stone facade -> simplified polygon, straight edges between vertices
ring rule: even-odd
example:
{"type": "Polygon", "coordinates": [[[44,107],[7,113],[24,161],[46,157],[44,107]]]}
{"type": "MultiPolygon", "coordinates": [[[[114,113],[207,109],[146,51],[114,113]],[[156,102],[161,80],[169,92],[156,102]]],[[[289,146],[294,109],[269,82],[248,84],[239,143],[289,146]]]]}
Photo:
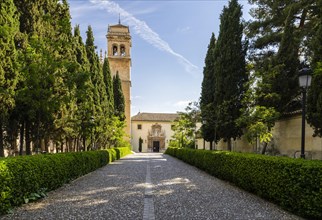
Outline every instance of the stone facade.
{"type": "Polygon", "coordinates": [[[131,134],[131,98],[130,100],[131,94],[131,56],[130,52],[131,44],[131,38],[129,28],[128,26],[125,26],[120,23],[116,25],[109,25],[108,30],[106,37],[107,37],[107,55],[109,63],[112,76],[114,76],[118,73],[120,77],[122,84],[122,90],[124,95],[125,101],[125,110],[126,124],[125,131],[129,138],[131,134]]]}
{"type": "Polygon", "coordinates": [[[178,116],[177,114],[155,113],[139,113],[131,118],[132,124],[132,130],[131,128],[132,133],[131,138],[132,150],[136,152],[140,152],[139,147],[140,137],[142,140],[142,147],[141,152],[164,152],[168,147],[173,135],[173,131],[171,128],[173,122],[178,116]]]}

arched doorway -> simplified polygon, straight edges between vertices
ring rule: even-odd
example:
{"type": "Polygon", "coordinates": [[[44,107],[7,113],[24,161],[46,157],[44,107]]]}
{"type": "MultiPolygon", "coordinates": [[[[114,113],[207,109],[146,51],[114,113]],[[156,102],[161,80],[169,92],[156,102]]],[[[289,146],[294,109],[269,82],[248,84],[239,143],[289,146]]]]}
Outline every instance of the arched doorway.
{"type": "Polygon", "coordinates": [[[157,124],[152,125],[151,130],[149,130],[148,135],[148,148],[150,152],[161,152],[165,150],[165,138],[166,138],[164,129],[163,131],[162,128],[162,126],[160,124],[156,123],[157,124]]]}

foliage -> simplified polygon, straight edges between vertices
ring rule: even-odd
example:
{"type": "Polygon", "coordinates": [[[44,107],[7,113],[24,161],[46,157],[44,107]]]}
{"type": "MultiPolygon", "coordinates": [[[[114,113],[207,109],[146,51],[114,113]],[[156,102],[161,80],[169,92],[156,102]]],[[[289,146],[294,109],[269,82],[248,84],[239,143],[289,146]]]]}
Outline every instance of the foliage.
{"type": "Polygon", "coordinates": [[[211,149],[212,151],[212,142],[216,139],[215,125],[214,102],[215,84],[214,67],[215,59],[214,52],[216,44],[216,40],[214,34],[212,33],[205,60],[205,66],[203,70],[203,78],[201,90],[200,105],[202,125],[201,128],[202,135],[205,140],[210,142],[211,149]]]}
{"type": "Polygon", "coordinates": [[[229,181],[238,186],[261,197],[277,204],[285,209],[309,219],[322,219],[322,161],[310,161],[299,159],[294,159],[282,157],[276,157],[260,155],[231,152],[198,150],[175,148],[167,148],[166,153],[182,160],[207,172],[212,175],[221,179],[229,181]]]}
{"type": "MultiPolygon", "coordinates": [[[[257,100],[257,95],[256,90],[253,89],[255,82],[256,82],[254,74],[248,74],[250,75],[247,87],[248,89],[245,94],[243,101],[243,106],[241,118],[237,119],[237,122],[240,126],[245,128],[244,134],[250,143],[254,143],[258,137],[261,144],[263,141],[265,145],[271,141],[273,135],[271,131],[275,124],[275,122],[279,117],[279,113],[273,107],[269,107],[258,105],[255,100],[257,100]]],[[[252,65],[249,65],[250,70],[252,65]]]]}
{"type": "Polygon", "coordinates": [[[242,41],[244,27],[241,21],[242,12],[241,7],[236,0],[230,0],[228,7],[224,7],[223,11],[220,17],[220,29],[214,52],[215,60],[214,66],[215,78],[214,82],[211,84],[215,85],[214,94],[214,108],[216,116],[215,124],[216,128],[216,134],[221,139],[228,142],[228,149],[231,150],[231,138],[234,139],[242,135],[242,128],[237,125],[236,120],[241,116],[242,101],[245,91],[244,85],[248,79],[246,72],[246,63],[245,59],[247,46],[246,42],[242,41]]]}
{"type": "Polygon", "coordinates": [[[123,121],[125,120],[125,102],[124,95],[122,89],[122,85],[120,77],[118,71],[114,77],[113,75],[113,85],[114,103],[114,112],[115,116],[119,117],[120,120],[123,121]]]}
{"type": "Polygon", "coordinates": [[[186,147],[193,148],[194,148],[195,143],[196,123],[200,121],[200,110],[197,102],[192,102],[186,107],[185,112],[179,112],[179,118],[178,118],[174,121],[173,128],[174,133],[172,137],[175,139],[171,141],[170,146],[186,147]]]}
{"type": "Polygon", "coordinates": [[[316,68],[314,72],[314,73],[311,86],[309,90],[307,104],[307,119],[309,124],[313,127],[314,131],[314,136],[322,137],[322,91],[321,87],[322,83],[322,62],[320,62],[316,68]]]}
{"type": "Polygon", "coordinates": [[[109,69],[109,65],[106,59],[103,67],[99,62],[94,41],[94,35],[90,25],[86,33],[86,45],[82,40],[79,26],[75,27],[73,35],[71,24],[71,17],[67,0],[56,0],[40,1],[28,0],[24,1],[14,0],[7,0],[1,2],[0,31],[1,64],[0,71],[0,156],[4,155],[3,147],[11,147],[15,155],[22,155],[24,147],[27,155],[41,150],[44,145],[47,152],[50,141],[56,146],[56,151],[76,151],[100,149],[116,146],[122,146],[126,144],[123,139],[124,134],[123,130],[124,124],[114,115],[114,95],[112,91],[112,82],[109,69]],[[21,138],[20,146],[17,145],[18,134],[21,138]]]}
{"type": "Polygon", "coordinates": [[[112,114],[113,112],[114,114],[114,103],[113,86],[113,80],[112,78],[110,69],[108,59],[106,58],[104,59],[103,68],[103,74],[106,90],[107,97],[108,101],[108,108],[112,114]]]}
{"type": "Polygon", "coordinates": [[[2,159],[0,161],[0,214],[4,214],[10,209],[15,206],[37,199],[37,197],[44,197],[45,189],[49,191],[55,189],[72,180],[90,172],[126,155],[131,153],[130,149],[126,147],[112,149],[99,151],[80,152],[53,154],[48,154],[31,156],[13,157],[2,159]]]}
{"type": "Polygon", "coordinates": [[[322,137],[322,86],[321,88],[322,82],[322,14],[322,2],[319,0],[319,12],[320,10],[319,17],[319,25],[315,28],[317,29],[317,33],[314,37],[311,44],[312,49],[313,53],[312,58],[312,66],[314,73],[312,79],[312,83],[308,93],[307,106],[307,115],[308,123],[313,127],[314,131],[314,136],[322,137]]]}
{"type": "Polygon", "coordinates": [[[0,157],[4,157],[4,145],[3,128],[8,121],[8,117],[9,111],[13,109],[15,102],[14,98],[16,86],[18,81],[19,74],[18,73],[18,59],[17,52],[15,46],[15,39],[18,34],[19,30],[19,22],[17,14],[17,9],[14,4],[13,0],[6,0],[0,2],[0,157]]]}
{"type": "Polygon", "coordinates": [[[256,89],[258,94],[256,101],[259,105],[274,109],[282,115],[289,112],[300,109],[301,105],[296,97],[300,94],[297,77],[299,68],[301,68],[300,61],[307,62],[311,60],[313,36],[318,36],[317,27],[319,23],[318,18],[321,13],[317,1],[278,1],[256,0],[248,1],[255,6],[250,10],[253,20],[249,22],[246,32],[251,41],[251,49],[249,53],[249,59],[254,65],[254,71],[258,78],[258,85],[256,89]]]}

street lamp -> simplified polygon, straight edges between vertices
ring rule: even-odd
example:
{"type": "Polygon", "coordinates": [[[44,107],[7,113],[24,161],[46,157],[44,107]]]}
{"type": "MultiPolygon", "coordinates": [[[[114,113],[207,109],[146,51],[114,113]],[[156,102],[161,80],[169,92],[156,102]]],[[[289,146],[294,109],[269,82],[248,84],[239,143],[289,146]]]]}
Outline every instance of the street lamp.
{"type": "Polygon", "coordinates": [[[312,74],[312,70],[310,68],[306,68],[306,67],[299,71],[299,85],[302,89],[302,95],[303,93],[302,100],[302,125],[301,144],[301,153],[300,157],[304,159],[305,159],[305,124],[306,106],[306,95],[308,87],[311,85],[312,74]]]}

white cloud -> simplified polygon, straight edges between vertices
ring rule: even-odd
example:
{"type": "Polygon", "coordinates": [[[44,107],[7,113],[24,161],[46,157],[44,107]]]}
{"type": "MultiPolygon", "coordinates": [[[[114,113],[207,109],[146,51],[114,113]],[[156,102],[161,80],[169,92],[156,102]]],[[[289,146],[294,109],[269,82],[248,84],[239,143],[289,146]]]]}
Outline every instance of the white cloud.
{"type": "Polygon", "coordinates": [[[185,33],[190,31],[191,28],[189,26],[185,26],[187,27],[177,28],[177,32],[181,33],[185,33]]]}
{"type": "Polygon", "coordinates": [[[141,100],[145,99],[141,96],[137,95],[133,97],[130,98],[132,99],[141,100]]]}
{"type": "Polygon", "coordinates": [[[83,14],[91,14],[89,13],[96,12],[94,11],[98,9],[97,8],[96,6],[85,2],[85,3],[73,6],[74,7],[70,7],[71,14],[73,15],[72,18],[74,19],[80,17],[85,15],[83,14]]]}
{"type": "Polygon", "coordinates": [[[190,100],[182,100],[184,101],[179,101],[174,104],[174,106],[179,107],[184,107],[188,106],[189,103],[193,101],[190,100]]]}
{"type": "Polygon", "coordinates": [[[138,19],[130,13],[123,9],[116,3],[112,1],[104,0],[90,0],[90,2],[102,9],[103,9],[110,13],[116,14],[120,14],[123,19],[121,20],[133,28],[136,34],[137,34],[143,39],[150,44],[162,51],[164,51],[172,55],[177,58],[178,62],[184,67],[187,72],[195,76],[200,73],[199,68],[188,60],[183,56],[172,49],[169,44],[165,41],[144,22],[138,19]]]}

